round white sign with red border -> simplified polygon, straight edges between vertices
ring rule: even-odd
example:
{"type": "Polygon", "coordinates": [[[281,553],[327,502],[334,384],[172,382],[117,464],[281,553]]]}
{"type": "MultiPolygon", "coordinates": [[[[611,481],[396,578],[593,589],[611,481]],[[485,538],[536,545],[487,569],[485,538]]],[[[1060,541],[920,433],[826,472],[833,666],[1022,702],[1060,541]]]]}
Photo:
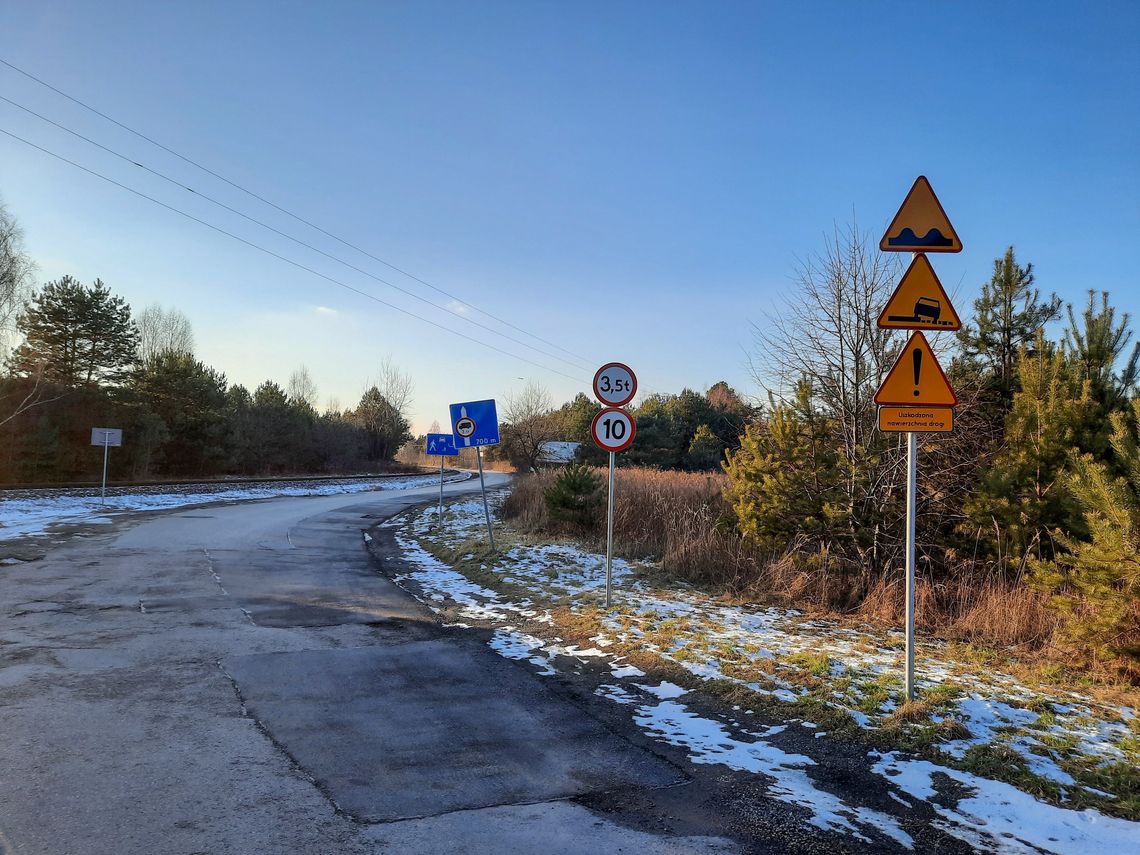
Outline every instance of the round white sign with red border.
{"type": "Polygon", "coordinates": [[[593,390],[596,398],[609,407],[620,407],[630,402],[636,394],[637,388],[637,379],[631,368],[621,362],[612,362],[602,366],[596,373],[593,382],[593,390]]]}
{"type": "Polygon", "coordinates": [[[591,424],[591,434],[596,444],[604,450],[611,452],[619,452],[628,448],[632,443],[636,434],[636,423],[632,416],[624,410],[614,407],[609,407],[601,410],[594,418],[591,424]]]}

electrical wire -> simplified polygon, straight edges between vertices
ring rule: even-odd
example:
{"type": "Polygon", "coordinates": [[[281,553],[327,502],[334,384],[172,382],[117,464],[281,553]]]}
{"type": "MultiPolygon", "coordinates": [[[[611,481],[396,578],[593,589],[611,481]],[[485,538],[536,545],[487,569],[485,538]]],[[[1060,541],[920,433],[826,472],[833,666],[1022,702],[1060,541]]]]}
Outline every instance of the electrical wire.
{"type": "Polygon", "coordinates": [[[571,351],[489,312],[401,268],[248,189],[139,131],[119,121],[27,71],[0,57],[1,64],[119,127],[249,196],[359,253],[425,286],[506,326],[584,362],[589,362],[571,351]]]}
{"type": "Polygon", "coordinates": [[[96,141],[1,94],[0,100],[95,147],[116,157],[229,212],[374,280],[427,305],[447,312],[490,333],[579,369],[587,369],[586,365],[578,361],[572,361],[481,323],[450,307],[438,304],[412,291],[395,284],[347,261],[226,204],[136,160],[96,141]]]}
{"type": "Polygon", "coordinates": [[[177,208],[76,162],[1,127],[1,133],[38,151],[192,221],[301,270],[319,277],[340,287],[437,328],[517,360],[577,382],[584,382],[583,378],[570,375],[556,368],[536,362],[528,358],[508,351],[448,327],[417,314],[271,250],[177,208]]]}

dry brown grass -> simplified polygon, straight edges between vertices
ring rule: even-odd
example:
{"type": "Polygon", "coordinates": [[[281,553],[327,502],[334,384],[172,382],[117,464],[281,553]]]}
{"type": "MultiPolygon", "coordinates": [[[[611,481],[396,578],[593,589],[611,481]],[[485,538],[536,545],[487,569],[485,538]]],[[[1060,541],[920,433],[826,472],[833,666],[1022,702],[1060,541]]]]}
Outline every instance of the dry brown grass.
{"type": "MultiPolygon", "coordinates": [[[[655,558],[668,578],[694,584],[715,593],[823,614],[854,616],[873,624],[899,626],[904,620],[904,594],[901,578],[873,580],[846,572],[826,552],[805,543],[791,545],[785,553],[775,554],[755,548],[737,535],[723,493],[726,476],[629,468],[616,471],[615,552],[628,558],[655,558]]],[[[916,592],[916,618],[926,631],[949,640],[1005,646],[1044,646],[1052,639],[1057,623],[1043,596],[1025,586],[964,578],[935,583],[920,578],[916,592]]],[[[526,531],[551,531],[544,495],[557,473],[543,473],[518,478],[503,508],[504,515],[526,531]]],[[[604,506],[587,540],[591,547],[604,549],[604,506]]]]}
{"type": "MultiPolygon", "coordinates": [[[[994,644],[1042,646],[1051,639],[1058,624],[1057,615],[1048,608],[1046,596],[1023,585],[1009,583],[962,578],[935,584],[920,578],[916,584],[916,622],[941,637],[953,640],[994,644]]],[[[859,616],[876,623],[898,625],[905,619],[905,594],[902,579],[880,580],[872,586],[857,608],[859,616]]]]}

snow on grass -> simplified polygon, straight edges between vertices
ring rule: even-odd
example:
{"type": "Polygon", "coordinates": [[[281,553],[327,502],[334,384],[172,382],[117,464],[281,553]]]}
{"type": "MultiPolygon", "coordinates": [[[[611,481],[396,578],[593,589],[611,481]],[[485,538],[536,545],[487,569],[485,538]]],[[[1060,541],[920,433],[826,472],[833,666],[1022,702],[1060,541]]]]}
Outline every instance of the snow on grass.
{"type": "MultiPolygon", "coordinates": [[[[213,502],[226,502],[297,496],[319,496],[387,490],[402,490],[439,484],[439,476],[409,476],[389,478],[292,482],[262,482],[257,484],[229,487],[220,484],[216,487],[195,484],[180,488],[172,486],[112,489],[103,503],[97,490],[53,491],[6,491],[0,499],[0,541],[45,533],[51,526],[63,523],[106,524],[112,522],[114,513],[162,510],[213,502]]],[[[472,476],[464,471],[445,478],[447,482],[465,480],[472,476]]]]}
{"type": "Polygon", "coordinates": [[[913,848],[913,841],[893,817],[870,808],[848,805],[838,797],[818,788],[803,769],[816,764],[810,757],[786,752],[764,740],[781,732],[783,727],[770,728],[762,733],[749,734],[751,741],[736,739],[719,723],[695,714],[677,701],[665,700],[658,704],[639,706],[635,713],[635,721],[647,732],[669,743],[687,749],[691,762],[706,764],[718,763],[737,770],[761,774],[774,780],[767,792],[771,797],[807,810],[811,824],[823,829],[848,833],[865,842],[871,843],[868,833],[879,832],[907,848],[913,848]]]}
{"type": "MultiPolygon", "coordinates": [[[[540,613],[529,602],[515,603],[508,601],[495,592],[471,581],[424,550],[414,538],[397,534],[396,541],[406,562],[414,568],[408,572],[397,575],[396,582],[410,580],[415,582],[429,599],[438,602],[449,600],[460,606],[459,614],[463,617],[476,620],[500,621],[510,619],[509,614],[529,618],[537,618],[540,613]]],[[[429,603],[430,607],[437,612],[441,609],[429,603]]]]}
{"type": "Polygon", "coordinates": [[[1129,853],[1140,849],[1140,824],[1106,816],[1094,810],[1077,811],[1045,804],[1012,786],[922,760],[897,758],[893,753],[882,754],[872,768],[908,796],[928,802],[944,820],[937,825],[949,834],[985,851],[1014,855],[1037,855],[1040,851],[1065,855],[1085,855],[1091,852],[1129,853]],[[953,808],[939,804],[937,782],[941,775],[966,788],[969,794],[959,799],[953,808]]]}
{"type": "MultiPolygon", "coordinates": [[[[971,746],[988,744],[993,741],[999,728],[1018,727],[1034,724],[1040,717],[1037,712],[1015,707],[991,697],[984,697],[976,692],[955,701],[955,716],[971,733],[971,737],[946,742],[939,746],[941,751],[955,758],[963,758],[971,746]]],[[[941,721],[944,716],[935,716],[935,721],[941,721]]]]}
{"type": "MultiPolygon", "coordinates": [[[[847,804],[814,784],[804,770],[810,764],[769,744],[770,732],[732,735],[721,722],[698,716],[678,700],[686,690],[673,684],[647,685],[642,670],[621,662],[611,649],[635,646],[666,658],[700,679],[731,680],[759,694],[794,704],[809,696],[847,714],[862,728],[881,729],[902,702],[902,634],[842,626],[827,620],[809,620],[793,610],[724,603],[682,587],[664,589],[649,583],[654,567],[647,562],[615,562],[614,606],[603,611],[604,557],[567,544],[530,543],[499,525],[503,551],[478,563],[479,578],[507,580],[520,601],[487,589],[430,557],[415,540],[454,548],[485,536],[482,502],[476,498],[445,506],[442,530],[431,526],[436,513],[414,515],[402,528],[415,562],[429,560],[440,566],[427,575],[425,591],[446,595],[463,609],[472,609],[471,596],[502,632],[515,633],[511,608],[536,611],[535,601],[579,613],[601,614],[602,632],[592,636],[593,652],[607,664],[614,681],[596,690],[599,696],[633,707],[636,722],[655,737],[688,750],[692,762],[721,764],[771,777],[773,796],[808,807],[816,825],[866,837],[875,830],[897,841],[910,840],[890,817],[847,804]]],[[[1016,753],[1032,773],[1070,792],[1076,790],[1116,798],[1074,779],[1065,763],[1135,762],[1139,731],[1133,706],[1102,706],[1078,692],[1034,689],[990,666],[955,660],[943,644],[919,642],[920,696],[931,703],[931,719],[901,728],[926,727],[935,748],[961,763],[973,746],[998,746],[1016,753]]],[[[982,794],[965,798],[956,810],[939,806],[946,828],[965,841],[1005,851],[1078,851],[1080,840],[1093,847],[1103,829],[1126,830],[1140,840],[1140,824],[1053,806],[1013,787],[927,761],[896,761],[891,774],[944,774],[982,794]],[[1007,826],[1035,827],[1037,816],[1045,816],[1043,832],[1003,838],[1007,826]],[[992,816],[972,800],[992,802],[992,816]]],[[[533,662],[547,674],[577,650],[531,635],[523,638],[496,635],[499,653],[533,662]]],[[[938,798],[932,784],[923,799],[938,798]]],[[[548,609],[538,619],[553,620],[548,609]]]]}

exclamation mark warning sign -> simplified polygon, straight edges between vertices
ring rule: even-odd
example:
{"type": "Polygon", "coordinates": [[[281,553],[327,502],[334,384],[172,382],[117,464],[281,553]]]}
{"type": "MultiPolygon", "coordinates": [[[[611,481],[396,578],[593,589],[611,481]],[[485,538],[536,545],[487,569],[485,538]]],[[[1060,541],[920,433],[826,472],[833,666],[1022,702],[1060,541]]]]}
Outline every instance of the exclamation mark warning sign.
{"type": "Polygon", "coordinates": [[[955,406],[958,402],[957,397],[923,334],[916,331],[907,343],[895,364],[875,396],[875,403],[882,405],[904,405],[913,404],[933,406],[955,406]]]}

